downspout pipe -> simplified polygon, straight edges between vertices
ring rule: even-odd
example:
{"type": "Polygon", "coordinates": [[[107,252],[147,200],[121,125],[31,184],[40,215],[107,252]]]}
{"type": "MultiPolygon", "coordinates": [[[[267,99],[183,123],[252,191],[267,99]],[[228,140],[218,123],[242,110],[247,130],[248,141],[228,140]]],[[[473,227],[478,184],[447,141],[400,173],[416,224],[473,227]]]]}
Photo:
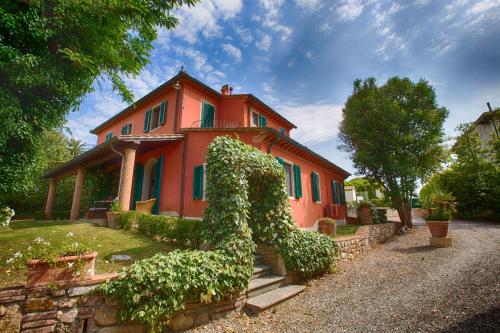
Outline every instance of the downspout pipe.
{"type": "MultiPolygon", "coordinates": [[[[124,156],[123,154],[114,148],[113,143],[110,143],[111,150],[120,156],[121,156],[121,165],[119,181],[118,188],[118,193],[119,193],[121,186],[122,178],[123,174],[123,170],[124,156]]],[[[117,195],[118,197],[118,194],[117,195]]]]}

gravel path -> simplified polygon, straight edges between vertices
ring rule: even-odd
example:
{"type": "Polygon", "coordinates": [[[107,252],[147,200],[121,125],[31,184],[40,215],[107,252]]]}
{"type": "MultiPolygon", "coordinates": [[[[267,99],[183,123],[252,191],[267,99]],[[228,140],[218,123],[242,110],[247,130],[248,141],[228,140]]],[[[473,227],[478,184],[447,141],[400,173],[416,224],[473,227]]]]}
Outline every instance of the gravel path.
{"type": "Polygon", "coordinates": [[[192,330],[191,332],[387,332],[500,332],[500,225],[454,221],[450,232],[455,247],[440,249],[428,247],[428,229],[418,225],[411,234],[397,237],[394,241],[379,246],[363,258],[351,263],[341,265],[340,272],[309,282],[308,287],[302,294],[254,317],[250,317],[243,313],[234,317],[217,320],[192,330]]]}

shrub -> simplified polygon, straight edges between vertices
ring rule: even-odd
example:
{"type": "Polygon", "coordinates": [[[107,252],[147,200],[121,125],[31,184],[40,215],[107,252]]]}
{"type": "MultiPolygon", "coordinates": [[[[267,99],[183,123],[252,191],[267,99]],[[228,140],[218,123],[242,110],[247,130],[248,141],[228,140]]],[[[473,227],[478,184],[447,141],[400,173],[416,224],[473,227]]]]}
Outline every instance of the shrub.
{"type": "MultiPolygon", "coordinates": [[[[70,216],[70,210],[64,210],[60,211],[52,211],[52,220],[69,220],[70,216]]],[[[42,210],[40,211],[36,211],[34,214],[34,219],[39,221],[46,220],[44,211],[42,210]]]]}
{"type": "Polygon", "coordinates": [[[191,246],[195,248],[199,247],[203,241],[203,233],[206,232],[203,221],[196,220],[182,219],[178,217],[169,216],[153,215],[131,211],[118,213],[117,222],[124,230],[130,230],[135,224],[139,232],[153,238],[161,238],[170,240],[179,244],[191,246]]]}
{"type": "Polygon", "coordinates": [[[326,234],[331,236],[335,236],[336,234],[337,225],[335,221],[336,220],[334,220],[330,218],[323,218],[318,221],[318,231],[323,234],[326,234]]]}
{"type": "Polygon", "coordinates": [[[437,221],[448,221],[450,220],[452,216],[451,212],[439,209],[431,209],[426,219],[426,220],[437,221]]]}
{"type": "Polygon", "coordinates": [[[14,210],[8,207],[4,207],[0,209],[0,226],[6,227],[9,226],[11,219],[15,214],[14,210]]]}
{"type": "MultiPolygon", "coordinates": [[[[376,209],[377,219],[377,223],[383,224],[388,222],[387,217],[387,210],[385,209],[376,209]]],[[[374,222],[375,224],[375,221],[374,222]]]]}

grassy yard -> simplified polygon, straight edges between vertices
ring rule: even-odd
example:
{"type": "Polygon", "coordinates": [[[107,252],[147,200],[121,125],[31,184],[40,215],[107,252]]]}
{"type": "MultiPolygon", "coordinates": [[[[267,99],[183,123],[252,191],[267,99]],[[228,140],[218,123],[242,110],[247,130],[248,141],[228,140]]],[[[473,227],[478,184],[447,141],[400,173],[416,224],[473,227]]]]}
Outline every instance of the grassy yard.
{"type": "Polygon", "coordinates": [[[359,227],[361,226],[359,225],[355,225],[345,224],[347,225],[343,225],[337,226],[337,230],[336,237],[340,237],[354,235],[359,227]]]}
{"type": "Polygon", "coordinates": [[[54,244],[66,240],[66,236],[70,231],[74,234],[73,239],[76,241],[85,242],[91,245],[98,254],[96,261],[96,273],[116,271],[131,263],[115,263],[110,261],[112,254],[128,254],[135,260],[149,257],[159,252],[169,252],[176,248],[169,243],[152,240],[135,232],[117,230],[96,226],[90,223],[80,222],[54,221],[13,221],[8,228],[0,228],[0,287],[24,283],[26,279],[26,271],[12,271],[5,261],[18,251],[22,251],[27,248],[27,244],[39,236],[54,244]]]}

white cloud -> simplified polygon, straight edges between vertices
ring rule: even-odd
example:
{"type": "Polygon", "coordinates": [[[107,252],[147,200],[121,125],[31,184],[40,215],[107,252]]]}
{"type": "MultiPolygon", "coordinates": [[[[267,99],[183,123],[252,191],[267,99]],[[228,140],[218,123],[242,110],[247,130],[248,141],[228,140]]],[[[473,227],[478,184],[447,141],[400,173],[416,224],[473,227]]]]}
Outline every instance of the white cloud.
{"type": "Polygon", "coordinates": [[[140,75],[132,77],[125,77],[124,79],[126,86],[133,92],[135,100],[142,97],[151,91],[155,88],[160,85],[161,81],[158,76],[154,74],[148,70],[143,70],[140,75]]]}
{"type": "Polygon", "coordinates": [[[292,131],[292,136],[300,142],[304,144],[315,144],[335,140],[337,136],[339,125],[342,120],[342,105],[326,103],[318,103],[316,104],[286,104],[277,108],[278,112],[298,126],[298,128],[292,131]]]}
{"type": "Polygon", "coordinates": [[[345,21],[351,21],[357,18],[362,12],[364,7],[361,1],[359,0],[344,0],[337,6],[336,11],[339,16],[340,20],[345,21]]]}
{"type": "Polygon", "coordinates": [[[233,18],[241,11],[243,5],[241,0],[207,0],[192,7],[182,6],[176,13],[177,17],[179,18],[180,24],[173,32],[174,36],[181,37],[189,43],[192,44],[198,40],[200,33],[203,37],[207,38],[221,35],[222,29],[218,23],[218,19],[227,20],[233,18]]]}
{"type": "Polygon", "coordinates": [[[224,51],[236,60],[236,62],[240,62],[242,57],[242,54],[240,49],[231,44],[227,43],[226,44],[222,44],[222,47],[224,51]]]}
{"type": "Polygon", "coordinates": [[[333,29],[329,23],[326,22],[320,26],[319,31],[325,33],[330,33],[333,29]]]}
{"type": "Polygon", "coordinates": [[[296,62],[296,59],[294,58],[292,58],[288,63],[287,67],[290,68],[294,67],[296,62]]]}
{"type": "Polygon", "coordinates": [[[255,16],[252,18],[254,21],[261,22],[264,27],[268,28],[277,33],[281,34],[281,40],[286,42],[293,32],[293,28],[280,23],[279,21],[280,15],[280,11],[281,7],[284,2],[283,0],[259,0],[259,4],[264,13],[260,16],[255,16]]]}
{"type": "Polygon", "coordinates": [[[322,2],[324,0],[295,0],[296,5],[304,9],[312,11],[315,11],[321,8],[322,2]]]}
{"type": "Polygon", "coordinates": [[[313,59],[313,55],[311,51],[306,51],[305,53],[305,57],[308,59],[313,59]]]}
{"type": "Polygon", "coordinates": [[[235,26],[235,31],[239,37],[243,46],[247,46],[248,44],[252,43],[254,39],[250,30],[250,29],[239,26],[235,26]]]}
{"type": "Polygon", "coordinates": [[[399,36],[394,30],[394,23],[391,17],[403,8],[398,4],[394,3],[393,2],[389,8],[384,8],[378,3],[373,7],[372,13],[375,18],[374,26],[377,34],[383,37],[383,41],[374,51],[375,55],[382,57],[385,61],[392,59],[398,52],[406,50],[407,46],[405,39],[399,36]]]}
{"type": "Polygon", "coordinates": [[[264,35],[261,40],[255,42],[257,47],[258,48],[264,51],[268,51],[271,45],[272,39],[269,35],[264,35]]]}

